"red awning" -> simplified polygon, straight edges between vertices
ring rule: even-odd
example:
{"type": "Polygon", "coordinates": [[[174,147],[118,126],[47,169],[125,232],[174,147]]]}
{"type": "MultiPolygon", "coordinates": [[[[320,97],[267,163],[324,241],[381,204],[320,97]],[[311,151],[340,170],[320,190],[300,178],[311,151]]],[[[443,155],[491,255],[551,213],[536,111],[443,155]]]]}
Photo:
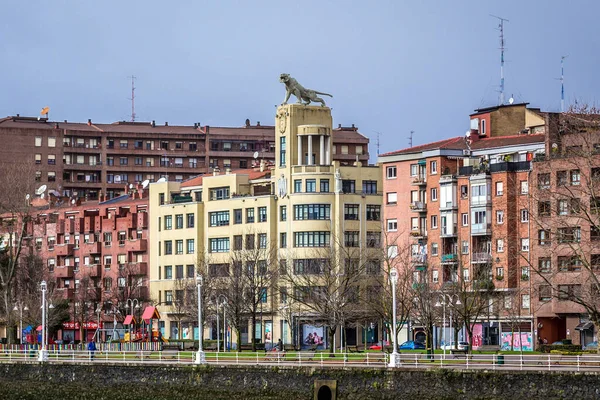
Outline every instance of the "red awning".
{"type": "Polygon", "coordinates": [[[37,327],[36,330],[37,331],[42,331],[42,325],[41,325],[37,327]]]}
{"type": "Polygon", "coordinates": [[[135,324],[135,319],[133,315],[127,315],[123,323],[124,325],[128,325],[135,324]]]}
{"type": "Polygon", "coordinates": [[[155,307],[150,306],[146,307],[143,313],[142,318],[147,324],[150,319],[160,319],[160,315],[157,310],[156,307],[155,307]]]}

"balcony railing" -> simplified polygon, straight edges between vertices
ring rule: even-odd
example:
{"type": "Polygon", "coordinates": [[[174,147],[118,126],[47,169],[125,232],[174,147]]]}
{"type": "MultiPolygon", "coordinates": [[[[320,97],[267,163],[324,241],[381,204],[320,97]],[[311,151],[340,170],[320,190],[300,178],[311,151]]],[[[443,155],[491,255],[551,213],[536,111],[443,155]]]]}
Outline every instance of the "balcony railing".
{"type": "Polygon", "coordinates": [[[416,185],[425,185],[426,183],[426,176],[424,175],[418,175],[413,178],[411,184],[416,185]]]}
{"type": "Polygon", "coordinates": [[[413,211],[417,212],[421,212],[426,211],[426,205],[425,203],[420,201],[415,201],[417,202],[412,202],[410,205],[410,209],[413,211]]]}
{"type": "Polygon", "coordinates": [[[452,237],[457,236],[457,224],[454,224],[450,226],[443,226],[441,227],[441,231],[440,233],[441,237],[452,237]]]}
{"type": "Polygon", "coordinates": [[[425,254],[413,254],[411,257],[412,262],[416,264],[425,264],[427,261],[427,255],[425,254]]]}
{"type": "Polygon", "coordinates": [[[474,235],[487,235],[491,234],[491,224],[489,223],[487,224],[473,224],[471,227],[471,234],[474,235]]]}
{"type": "Polygon", "coordinates": [[[489,253],[473,253],[471,258],[471,262],[474,263],[484,263],[491,262],[493,256],[489,253]]]}
{"type": "Polygon", "coordinates": [[[490,164],[489,169],[490,173],[497,172],[510,172],[527,171],[531,170],[531,161],[522,161],[520,162],[505,162],[490,164]]]}
{"type": "Polygon", "coordinates": [[[458,258],[456,253],[446,253],[448,254],[443,254],[441,260],[442,263],[456,263],[458,258]]]}

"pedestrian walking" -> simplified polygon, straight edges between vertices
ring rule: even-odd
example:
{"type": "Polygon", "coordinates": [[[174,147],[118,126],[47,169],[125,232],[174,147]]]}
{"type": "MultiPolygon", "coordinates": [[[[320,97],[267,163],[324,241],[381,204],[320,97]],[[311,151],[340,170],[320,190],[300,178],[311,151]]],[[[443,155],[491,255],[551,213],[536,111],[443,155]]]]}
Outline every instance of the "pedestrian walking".
{"type": "Polygon", "coordinates": [[[278,340],[277,347],[278,351],[282,352],[284,349],[284,348],[281,338],[278,340]]]}
{"type": "Polygon", "coordinates": [[[95,351],[97,350],[95,342],[93,338],[92,338],[87,347],[88,351],[89,351],[90,359],[93,360],[95,356],[95,351]]]}

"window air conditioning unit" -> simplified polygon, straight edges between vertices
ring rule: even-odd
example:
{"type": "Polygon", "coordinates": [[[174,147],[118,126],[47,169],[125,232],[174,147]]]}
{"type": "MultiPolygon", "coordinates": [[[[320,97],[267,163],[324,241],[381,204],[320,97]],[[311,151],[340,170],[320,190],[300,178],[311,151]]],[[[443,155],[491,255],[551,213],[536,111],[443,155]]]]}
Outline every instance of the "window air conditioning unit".
{"type": "Polygon", "coordinates": [[[471,150],[467,149],[463,149],[463,155],[466,156],[471,156],[471,150]]]}

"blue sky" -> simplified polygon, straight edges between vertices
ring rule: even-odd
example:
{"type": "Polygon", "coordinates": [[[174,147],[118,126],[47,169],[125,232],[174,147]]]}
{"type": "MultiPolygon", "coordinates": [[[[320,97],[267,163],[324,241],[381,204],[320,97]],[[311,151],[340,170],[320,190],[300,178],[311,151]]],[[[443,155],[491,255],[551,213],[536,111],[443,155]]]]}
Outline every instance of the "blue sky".
{"type": "Polygon", "coordinates": [[[0,115],[38,115],[42,106],[51,106],[50,119],[105,122],[130,119],[130,75],[136,75],[136,112],[139,120],[187,124],[200,123],[216,126],[241,126],[247,117],[254,123],[273,124],[275,106],[283,100],[284,90],[278,79],[280,72],[288,72],[306,87],[334,94],[328,104],[333,108],[334,124],[355,125],[372,140],[371,153],[375,154],[376,131],[381,133],[381,152],[407,147],[409,132],[415,130],[413,145],[463,134],[468,127],[468,115],[475,108],[497,104],[499,83],[499,44],[497,22],[489,13],[511,20],[505,25],[506,47],[506,96],[553,112],[560,108],[560,57],[567,54],[565,83],[567,101],[597,103],[599,91],[600,41],[597,19],[600,14],[600,2],[590,0],[548,1],[458,1],[351,1],[301,0],[289,1],[133,1],[38,1],[4,0],[0,30],[1,78],[0,115]]]}

